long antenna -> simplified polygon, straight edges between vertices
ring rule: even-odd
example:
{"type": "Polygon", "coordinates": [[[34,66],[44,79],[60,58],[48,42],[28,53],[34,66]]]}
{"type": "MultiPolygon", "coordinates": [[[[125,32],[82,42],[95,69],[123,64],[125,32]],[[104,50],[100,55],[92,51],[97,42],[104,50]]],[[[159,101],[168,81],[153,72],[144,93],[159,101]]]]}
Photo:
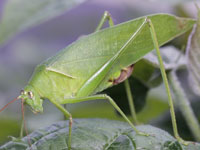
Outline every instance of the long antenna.
{"type": "Polygon", "coordinates": [[[30,145],[31,150],[32,150],[31,146],[31,142],[30,138],[28,134],[28,131],[26,125],[24,111],[25,111],[24,106],[24,99],[21,99],[21,107],[22,115],[22,119],[24,124],[24,128],[27,136],[29,147],[30,145]]]}
{"type": "Polygon", "coordinates": [[[7,104],[1,109],[0,110],[1,113],[5,108],[9,107],[7,106],[9,105],[17,100],[19,100],[18,96],[16,99],[15,97],[15,99],[11,101],[7,104]]]}

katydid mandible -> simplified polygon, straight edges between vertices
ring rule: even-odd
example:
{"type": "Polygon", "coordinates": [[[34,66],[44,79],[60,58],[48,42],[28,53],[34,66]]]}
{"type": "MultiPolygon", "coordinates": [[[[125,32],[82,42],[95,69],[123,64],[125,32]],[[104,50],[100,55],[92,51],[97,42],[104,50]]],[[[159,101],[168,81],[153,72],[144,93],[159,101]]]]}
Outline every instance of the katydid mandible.
{"type": "Polygon", "coordinates": [[[110,96],[103,94],[95,94],[115,84],[123,81],[130,76],[130,72],[125,70],[141,59],[146,54],[155,48],[158,56],[161,71],[168,95],[174,133],[178,141],[185,143],[179,136],[177,129],[173,104],[170,93],[168,83],[159,50],[159,46],[162,45],[170,40],[191,29],[195,21],[191,19],[180,19],[177,17],[165,14],[161,14],[144,17],[115,26],[113,26],[113,22],[108,12],[105,12],[99,25],[96,30],[96,32],[86,37],[82,37],[77,41],[44,62],[37,66],[28,84],[17,98],[22,99],[24,103],[30,106],[33,112],[43,112],[43,108],[42,104],[44,99],[48,99],[52,103],[69,119],[69,131],[68,146],[70,150],[71,148],[72,115],[62,106],[62,104],[83,102],[84,101],[102,99],[108,100],[113,106],[131,126],[137,134],[146,135],[146,134],[139,131],[136,128],[116,104],[110,96]],[[178,22],[176,27],[170,27],[170,31],[159,33],[158,28],[169,26],[173,22],[178,22]],[[108,29],[100,30],[104,23],[108,18],[111,28],[108,29]],[[110,47],[104,47],[103,43],[108,41],[114,41],[110,47]],[[160,20],[160,27],[157,23],[154,29],[153,23],[160,20]],[[126,75],[121,79],[121,75],[124,70],[126,75]],[[161,40],[156,37],[166,37],[161,40]],[[169,32],[173,34],[170,36],[166,35],[169,32]],[[137,49],[133,48],[137,45],[137,49]],[[92,62],[88,60],[93,60],[93,64],[92,62]],[[159,17],[160,15],[160,19],[156,19],[159,17]]]}

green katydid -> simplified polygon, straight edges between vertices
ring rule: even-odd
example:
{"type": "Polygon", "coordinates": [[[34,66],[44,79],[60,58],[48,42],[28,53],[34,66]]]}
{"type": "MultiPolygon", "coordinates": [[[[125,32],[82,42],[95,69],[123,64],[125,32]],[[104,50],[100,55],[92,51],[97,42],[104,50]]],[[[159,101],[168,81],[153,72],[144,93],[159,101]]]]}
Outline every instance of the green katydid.
{"type": "Polygon", "coordinates": [[[113,85],[123,81],[128,78],[132,69],[132,65],[142,58],[146,54],[155,48],[157,52],[161,71],[168,95],[174,133],[178,141],[185,143],[179,136],[177,129],[173,104],[170,93],[168,83],[159,50],[159,46],[187,31],[192,28],[193,25],[196,21],[192,19],[179,18],[171,15],[161,14],[143,17],[124,23],[114,26],[111,18],[106,11],[95,33],[81,38],[66,48],[37,66],[28,84],[21,93],[18,99],[22,99],[24,103],[30,106],[33,112],[43,112],[43,108],[42,104],[44,99],[48,99],[52,103],[69,119],[69,131],[68,146],[71,150],[71,138],[72,116],[61,104],[84,102],[83,101],[102,99],[108,100],[114,107],[138,134],[147,135],[139,131],[136,128],[116,104],[109,95],[101,94],[95,94],[113,85]],[[106,20],[107,18],[111,27],[103,30],[100,30],[106,20]],[[122,76],[122,71],[124,74],[124,70],[126,74],[122,76]]]}

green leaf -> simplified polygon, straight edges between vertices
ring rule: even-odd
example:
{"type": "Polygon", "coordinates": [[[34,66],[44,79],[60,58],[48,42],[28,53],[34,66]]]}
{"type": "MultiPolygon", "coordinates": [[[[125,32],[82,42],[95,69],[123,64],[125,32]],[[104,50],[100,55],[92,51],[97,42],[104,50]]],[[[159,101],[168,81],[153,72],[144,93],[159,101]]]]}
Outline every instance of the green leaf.
{"type": "Polygon", "coordinates": [[[188,40],[187,47],[187,57],[188,63],[187,61],[189,72],[189,74],[190,86],[193,90],[195,94],[200,95],[200,58],[199,60],[200,56],[200,9],[199,12],[199,16],[198,23],[194,25],[193,30],[190,35],[188,40]]]}
{"type": "MultiPolygon", "coordinates": [[[[150,136],[145,136],[137,135],[127,123],[117,121],[113,121],[104,119],[75,119],[74,122],[72,132],[72,149],[81,150],[127,150],[145,149],[154,150],[199,150],[200,144],[198,143],[192,143],[187,146],[184,146],[180,144],[170,135],[166,132],[162,130],[149,125],[138,126],[139,130],[150,134],[150,136]]],[[[63,121],[58,123],[54,124],[49,127],[35,131],[29,135],[29,137],[32,143],[32,149],[43,150],[56,150],[67,149],[68,127],[68,121],[63,121]]],[[[10,149],[15,150],[29,150],[27,142],[27,136],[20,141],[12,141],[0,147],[0,150],[6,150],[10,149]]]]}
{"type": "Polygon", "coordinates": [[[0,23],[0,44],[4,43],[14,35],[31,27],[35,26],[55,17],[61,14],[86,0],[36,0],[32,1],[28,0],[8,0],[5,6],[5,7],[0,23]]]}

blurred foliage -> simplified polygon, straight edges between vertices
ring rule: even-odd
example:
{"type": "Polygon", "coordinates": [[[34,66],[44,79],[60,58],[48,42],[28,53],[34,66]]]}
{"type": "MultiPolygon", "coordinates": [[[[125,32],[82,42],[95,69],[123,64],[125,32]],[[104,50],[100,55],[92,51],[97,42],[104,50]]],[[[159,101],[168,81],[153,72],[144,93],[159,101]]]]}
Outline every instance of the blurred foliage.
{"type": "Polygon", "coordinates": [[[35,26],[53,18],[60,15],[68,10],[85,1],[86,0],[46,0],[40,1],[42,0],[36,0],[32,3],[31,1],[23,0],[19,0],[15,1],[11,0],[7,0],[3,13],[0,24],[0,44],[3,44],[7,40],[17,33],[23,31],[28,28],[35,26]]]}
{"type": "Polygon", "coordinates": [[[1,131],[0,134],[1,132],[0,137],[0,144],[1,144],[8,140],[8,139],[10,140],[11,138],[8,138],[8,135],[13,136],[19,136],[19,130],[20,128],[19,121],[14,119],[9,118],[5,119],[7,118],[0,118],[0,127],[1,131]]]}

